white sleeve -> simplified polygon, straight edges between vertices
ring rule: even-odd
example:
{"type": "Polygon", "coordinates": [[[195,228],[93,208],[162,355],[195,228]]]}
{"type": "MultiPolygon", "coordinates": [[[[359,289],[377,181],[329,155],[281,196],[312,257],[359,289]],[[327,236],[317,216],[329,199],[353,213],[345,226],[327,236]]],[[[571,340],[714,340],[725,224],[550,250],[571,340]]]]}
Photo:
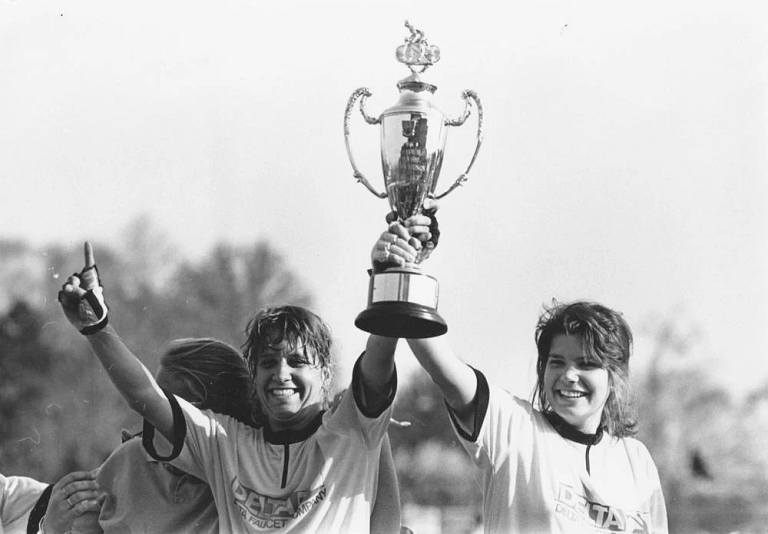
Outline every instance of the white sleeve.
{"type": "Polygon", "coordinates": [[[200,409],[178,396],[167,394],[174,416],[174,443],[169,444],[162,435],[155,433],[153,426],[144,421],[143,443],[146,451],[153,458],[159,461],[167,462],[176,467],[211,484],[211,477],[214,473],[213,466],[221,465],[223,456],[237,456],[238,438],[241,432],[253,431],[251,427],[231,417],[200,409]],[[165,455],[170,445],[173,449],[170,454],[165,455]],[[158,446],[162,449],[162,453],[157,450],[158,446]]]}
{"type": "Polygon", "coordinates": [[[464,448],[478,465],[496,465],[511,454],[512,450],[525,434],[525,421],[530,422],[533,416],[530,403],[513,396],[505,390],[489,384],[482,372],[475,370],[477,378],[477,388],[473,429],[469,433],[462,429],[452,409],[446,404],[454,430],[464,448]]]}
{"type": "Polygon", "coordinates": [[[29,514],[48,485],[28,477],[13,476],[7,477],[0,475],[0,528],[0,532],[8,533],[26,533],[29,514]]]}
{"type": "Polygon", "coordinates": [[[367,450],[372,450],[381,443],[387,431],[393,409],[393,405],[397,387],[397,372],[393,374],[383,403],[377,403],[384,406],[376,412],[368,410],[366,406],[366,396],[371,395],[366,390],[360,367],[361,358],[358,358],[353,369],[351,384],[345,391],[339,404],[326,417],[324,423],[328,431],[335,433],[359,435],[362,439],[367,450]]]}

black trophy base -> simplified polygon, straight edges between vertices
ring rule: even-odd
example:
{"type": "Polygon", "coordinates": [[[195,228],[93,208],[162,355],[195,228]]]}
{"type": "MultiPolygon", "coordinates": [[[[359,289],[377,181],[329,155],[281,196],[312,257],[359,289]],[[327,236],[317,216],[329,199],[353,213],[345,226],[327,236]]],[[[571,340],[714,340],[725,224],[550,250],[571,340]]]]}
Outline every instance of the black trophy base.
{"type": "Polygon", "coordinates": [[[434,309],[423,305],[407,302],[395,302],[389,301],[372,303],[369,307],[358,315],[355,321],[355,325],[362,330],[372,334],[394,338],[418,339],[429,338],[447,333],[447,324],[434,309]]]}

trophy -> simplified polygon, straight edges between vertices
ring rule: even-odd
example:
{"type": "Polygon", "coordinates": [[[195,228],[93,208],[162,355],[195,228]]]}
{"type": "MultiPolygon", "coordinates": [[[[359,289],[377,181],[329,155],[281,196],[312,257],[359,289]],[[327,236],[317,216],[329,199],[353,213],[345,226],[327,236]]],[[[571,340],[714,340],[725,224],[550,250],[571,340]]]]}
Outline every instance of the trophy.
{"type": "MultiPolygon", "coordinates": [[[[386,110],[377,118],[369,116],[365,107],[365,100],[373,94],[365,87],[357,89],[349,98],[344,116],[344,131],[347,153],[357,181],[379,198],[387,198],[391,208],[401,222],[421,212],[424,201],[428,198],[441,199],[465,182],[482,144],[483,110],[477,94],[469,89],[462,92],[465,105],[462,115],[456,119],[449,119],[432,104],[432,97],[437,87],[423,80],[421,74],[440,59],[440,48],[428,44],[424,34],[406,21],[405,25],[411,33],[396,51],[396,58],[411,70],[411,74],[397,83],[401,95],[396,105],[386,110]],[[381,159],[386,192],[380,194],[368,181],[357,166],[351,150],[349,122],[353,107],[359,98],[361,115],[368,124],[380,126],[381,159]],[[442,164],[448,128],[463,125],[470,114],[472,102],[476,106],[478,118],[477,143],[467,168],[447,190],[440,194],[435,193],[442,164]]],[[[427,338],[445,334],[447,325],[437,311],[439,288],[437,279],[423,272],[419,265],[425,256],[422,250],[414,263],[401,267],[391,267],[379,273],[372,274],[369,283],[368,306],[355,320],[355,326],[367,332],[388,337],[427,338]]]]}

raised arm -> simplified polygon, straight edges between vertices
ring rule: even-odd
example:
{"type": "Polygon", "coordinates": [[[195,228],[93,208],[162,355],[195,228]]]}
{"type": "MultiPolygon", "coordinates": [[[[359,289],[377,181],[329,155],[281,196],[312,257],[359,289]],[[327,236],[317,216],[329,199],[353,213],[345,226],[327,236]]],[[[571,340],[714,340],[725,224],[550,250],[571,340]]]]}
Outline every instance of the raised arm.
{"type": "MultiPolygon", "coordinates": [[[[390,213],[387,219],[390,223],[387,231],[382,233],[372,251],[373,272],[391,265],[401,266],[414,262],[419,251],[422,247],[422,241],[429,240],[429,218],[425,216],[417,216],[412,218],[404,225],[396,223],[390,213]]],[[[360,363],[360,369],[366,389],[371,393],[367,403],[370,410],[377,411],[377,407],[386,403],[388,390],[395,371],[394,355],[398,339],[374,335],[370,335],[360,363]]]]}
{"type": "MultiPolygon", "coordinates": [[[[476,404],[477,379],[474,371],[456,356],[446,334],[435,338],[423,339],[409,339],[408,343],[416,358],[438,387],[449,406],[453,409],[465,430],[471,430],[476,404]]],[[[387,231],[380,236],[372,251],[372,262],[374,271],[393,265],[405,265],[414,261],[423,243],[434,247],[433,233],[437,233],[436,224],[429,216],[421,214],[411,217],[402,224],[391,220],[387,231]],[[393,244],[393,235],[399,239],[393,244]]],[[[434,209],[427,213],[434,217],[434,209]]]]}
{"type": "Polygon", "coordinates": [[[440,390],[444,398],[456,415],[463,428],[470,433],[473,426],[474,416],[476,409],[476,401],[477,379],[474,371],[455,354],[449,342],[447,334],[439,337],[424,339],[409,339],[408,343],[417,360],[440,390]]]}
{"type": "Polygon", "coordinates": [[[152,424],[165,437],[173,443],[173,416],[169,402],[149,371],[143,364],[124,344],[112,326],[107,324],[108,310],[103,297],[103,291],[94,259],[93,249],[90,243],[86,242],[84,250],[85,256],[85,266],[81,272],[69,277],[59,293],[59,301],[66,316],[72,325],[85,335],[91,347],[117,389],[128,402],[129,406],[152,424]]]}

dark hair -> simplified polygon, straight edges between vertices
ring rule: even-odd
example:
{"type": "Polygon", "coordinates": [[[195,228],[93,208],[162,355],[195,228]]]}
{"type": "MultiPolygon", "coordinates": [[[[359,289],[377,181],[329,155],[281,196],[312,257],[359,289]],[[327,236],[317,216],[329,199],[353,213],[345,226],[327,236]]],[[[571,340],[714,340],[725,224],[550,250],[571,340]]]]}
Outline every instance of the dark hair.
{"type": "Polygon", "coordinates": [[[535,337],[538,353],[536,368],[537,374],[537,382],[533,395],[544,413],[552,410],[546,399],[544,384],[544,375],[552,341],[558,335],[578,335],[582,337],[585,353],[588,360],[597,364],[608,372],[609,386],[609,394],[603,410],[601,426],[617,438],[636,434],[637,422],[631,400],[629,380],[629,363],[633,339],[630,327],[620,313],[597,303],[584,301],[563,304],[553,301],[552,307],[546,307],[539,319],[536,329],[535,337]]]}
{"type": "Polygon", "coordinates": [[[255,417],[259,416],[255,393],[252,388],[258,369],[258,356],[266,349],[275,347],[285,340],[293,350],[301,346],[305,352],[317,357],[316,366],[324,371],[324,386],[326,397],[329,397],[333,374],[331,355],[332,336],[329,327],[314,313],[303,307],[288,305],[262,309],[251,319],[246,328],[246,341],[243,345],[243,352],[252,376],[251,397],[254,403],[255,417]]]}
{"type": "Polygon", "coordinates": [[[243,422],[250,421],[250,407],[249,392],[250,376],[245,360],[238,350],[226,343],[212,338],[185,338],[171,342],[161,358],[158,374],[160,380],[165,373],[179,379],[187,389],[188,393],[180,392],[173,392],[190,401],[201,399],[196,405],[200,408],[231,416],[243,422]]]}

